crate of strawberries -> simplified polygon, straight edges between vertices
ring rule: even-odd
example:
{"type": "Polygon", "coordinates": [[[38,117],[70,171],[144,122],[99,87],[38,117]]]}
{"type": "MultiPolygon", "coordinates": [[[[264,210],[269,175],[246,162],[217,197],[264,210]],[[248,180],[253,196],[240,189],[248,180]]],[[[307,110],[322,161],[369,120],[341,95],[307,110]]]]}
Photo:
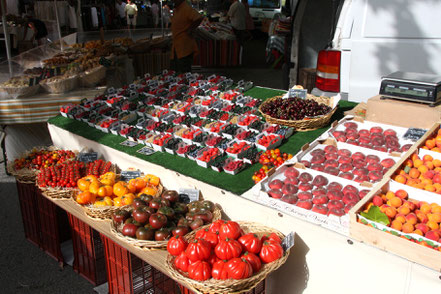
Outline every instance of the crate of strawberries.
{"type": "Polygon", "coordinates": [[[192,290],[204,293],[235,293],[246,292],[252,289],[268,275],[277,269],[287,260],[290,249],[284,249],[282,242],[285,236],[276,230],[256,223],[218,220],[211,224],[203,227],[184,236],[175,236],[169,239],[167,246],[168,256],[166,266],[170,274],[175,280],[180,281],[192,290]]]}

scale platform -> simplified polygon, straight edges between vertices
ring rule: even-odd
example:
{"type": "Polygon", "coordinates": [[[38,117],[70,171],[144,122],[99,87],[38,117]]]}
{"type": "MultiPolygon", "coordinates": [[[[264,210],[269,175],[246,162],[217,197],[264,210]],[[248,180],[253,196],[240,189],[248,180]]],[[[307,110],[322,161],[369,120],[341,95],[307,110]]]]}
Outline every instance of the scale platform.
{"type": "Polygon", "coordinates": [[[433,107],[434,106],[441,102],[441,76],[437,75],[420,73],[397,71],[382,78],[379,94],[381,95],[381,99],[395,99],[428,104],[433,107]]]}

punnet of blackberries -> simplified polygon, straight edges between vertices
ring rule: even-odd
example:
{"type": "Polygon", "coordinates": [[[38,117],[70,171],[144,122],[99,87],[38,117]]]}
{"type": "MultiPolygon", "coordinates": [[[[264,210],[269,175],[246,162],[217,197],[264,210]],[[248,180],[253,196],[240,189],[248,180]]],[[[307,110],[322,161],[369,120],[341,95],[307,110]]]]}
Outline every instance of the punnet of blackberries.
{"type": "Polygon", "coordinates": [[[315,101],[311,99],[302,99],[297,97],[295,98],[277,98],[267,103],[263,104],[261,109],[263,113],[270,116],[274,118],[285,120],[302,120],[306,118],[311,118],[325,115],[331,111],[330,107],[324,104],[320,104],[315,101]]]}

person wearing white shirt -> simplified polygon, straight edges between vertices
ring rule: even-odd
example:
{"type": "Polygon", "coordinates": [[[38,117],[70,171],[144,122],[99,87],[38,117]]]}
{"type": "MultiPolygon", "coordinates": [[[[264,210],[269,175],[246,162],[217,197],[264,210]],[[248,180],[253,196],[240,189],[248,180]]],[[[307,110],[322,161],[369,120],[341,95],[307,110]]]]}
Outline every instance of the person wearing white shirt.
{"type": "Polygon", "coordinates": [[[154,27],[157,28],[158,24],[159,16],[159,7],[156,0],[154,0],[152,1],[151,10],[153,18],[154,27]]]}
{"type": "Polygon", "coordinates": [[[125,14],[127,18],[127,21],[128,29],[130,29],[132,25],[134,29],[136,26],[136,22],[138,9],[136,4],[131,2],[133,1],[132,0],[128,0],[128,1],[125,7],[125,14]]]}
{"type": "Polygon", "coordinates": [[[120,0],[116,0],[115,7],[118,14],[119,19],[120,21],[120,25],[123,26],[126,24],[125,16],[126,18],[125,9],[126,4],[124,1],[120,0]]]}
{"type": "Polygon", "coordinates": [[[227,14],[228,18],[230,21],[233,28],[233,30],[240,45],[243,45],[245,33],[246,31],[246,10],[244,5],[238,0],[234,0],[234,3],[232,3],[229,9],[227,14]]]}

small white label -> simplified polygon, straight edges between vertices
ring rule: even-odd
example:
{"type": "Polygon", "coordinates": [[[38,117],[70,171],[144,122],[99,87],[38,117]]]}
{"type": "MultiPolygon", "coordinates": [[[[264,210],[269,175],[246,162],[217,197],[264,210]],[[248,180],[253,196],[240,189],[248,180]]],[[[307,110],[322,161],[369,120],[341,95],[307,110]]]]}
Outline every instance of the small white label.
{"type": "Polygon", "coordinates": [[[294,246],[294,232],[290,232],[282,241],[281,245],[285,252],[290,249],[290,248],[294,246]]]}
{"type": "Polygon", "coordinates": [[[120,145],[121,145],[129,147],[133,147],[138,145],[139,143],[135,141],[129,140],[127,140],[120,143],[120,145]]]}
{"type": "Polygon", "coordinates": [[[150,147],[146,147],[148,146],[144,147],[138,150],[137,153],[139,153],[145,155],[150,155],[156,152],[155,150],[150,147]]]}

